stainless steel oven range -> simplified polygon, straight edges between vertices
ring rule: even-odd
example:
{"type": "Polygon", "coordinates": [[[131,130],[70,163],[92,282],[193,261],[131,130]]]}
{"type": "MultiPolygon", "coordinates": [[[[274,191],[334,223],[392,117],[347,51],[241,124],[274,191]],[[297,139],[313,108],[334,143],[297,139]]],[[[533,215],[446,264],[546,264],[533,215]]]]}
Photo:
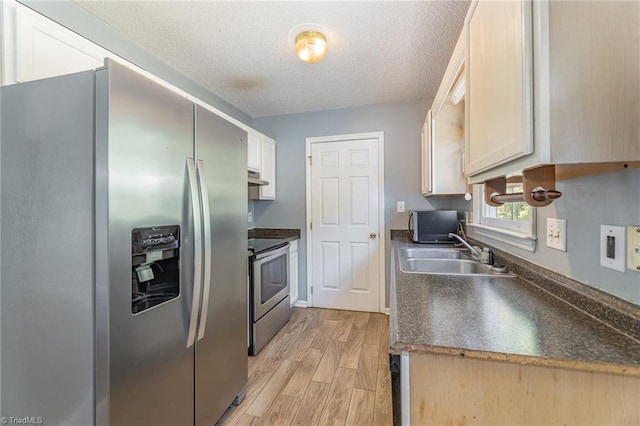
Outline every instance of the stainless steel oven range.
{"type": "Polygon", "coordinates": [[[291,311],[289,297],[289,244],[287,240],[277,239],[249,239],[249,250],[254,253],[249,258],[250,285],[249,308],[250,313],[249,332],[250,338],[249,347],[249,355],[256,355],[290,319],[291,311]]]}

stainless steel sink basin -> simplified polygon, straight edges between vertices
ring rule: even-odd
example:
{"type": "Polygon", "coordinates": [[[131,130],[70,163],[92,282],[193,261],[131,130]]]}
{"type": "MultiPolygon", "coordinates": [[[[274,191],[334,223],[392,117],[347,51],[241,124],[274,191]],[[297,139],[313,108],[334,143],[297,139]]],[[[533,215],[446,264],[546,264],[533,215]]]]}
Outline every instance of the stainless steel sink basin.
{"type": "Polygon", "coordinates": [[[461,259],[441,259],[409,257],[401,257],[400,262],[400,271],[407,273],[429,274],[450,275],[458,275],[482,277],[495,277],[499,276],[508,277],[514,277],[514,274],[506,272],[498,272],[492,271],[490,266],[481,264],[473,260],[461,259]]]}
{"type": "Polygon", "coordinates": [[[486,274],[488,271],[479,264],[471,260],[453,259],[428,259],[410,258],[404,260],[401,264],[401,270],[403,265],[407,271],[403,272],[421,272],[443,274],[486,274]]]}
{"type": "Polygon", "coordinates": [[[466,259],[467,257],[464,251],[460,249],[450,248],[400,248],[400,254],[405,258],[436,259],[466,259]]]}

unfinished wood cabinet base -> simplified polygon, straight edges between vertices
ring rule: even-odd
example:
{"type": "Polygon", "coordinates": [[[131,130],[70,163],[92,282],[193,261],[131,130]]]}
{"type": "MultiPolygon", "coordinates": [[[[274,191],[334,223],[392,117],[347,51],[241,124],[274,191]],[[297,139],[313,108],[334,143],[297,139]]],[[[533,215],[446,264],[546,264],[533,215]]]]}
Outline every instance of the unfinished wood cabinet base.
{"type": "Polygon", "coordinates": [[[555,165],[547,165],[530,169],[523,170],[523,196],[526,203],[534,207],[543,207],[552,203],[554,199],[562,195],[555,190],[555,165]],[[550,197],[545,194],[555,194],[550,197]],[[537,197],[537,193],[541,198],[537,197]]]}
{"type": "Polygon", "coordinates": [[[592,176],[640,168],[640,161],[633,161],[629,162],[615,162],[593,163],[567,164],[560,164],[555,166],[556,180],[564,180],[582,177],[592,176]]]}
{"type": "Polygon", "coordinates": [[[415,425],[436,424],[493,425],[497,424],[542,425],[558,424],[567,425],[601,424],[640,425],[640,405],[638,399],[640,392],[640,377],[587,371],[464,358],[456,356],[416,353],[410,353],[410,422],[415,425]]]}
{"type": "Polygon", "coordinates": [[[506,194],[506,189],[507,179],[503,177],[492,179],[484,182],[484,191],[485,201],[487,205],[494,207],[499,207],[505,203],[499,202],[493,199],[497,195],[506,194]]]}

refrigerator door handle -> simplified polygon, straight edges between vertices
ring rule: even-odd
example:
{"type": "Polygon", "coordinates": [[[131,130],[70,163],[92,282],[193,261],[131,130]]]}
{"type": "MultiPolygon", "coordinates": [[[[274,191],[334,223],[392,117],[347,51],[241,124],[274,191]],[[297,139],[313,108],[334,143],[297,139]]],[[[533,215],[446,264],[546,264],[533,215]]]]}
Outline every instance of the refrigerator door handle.
{"type": "Polygon", "coordinates": [[[193,215],[194,239],[194,277],[192,301],[187,340],[187,349],[194,344],[196,332],[199,307],[200,307],[202,280],[202,218],[200,204],[195,162],[193,158],[187,157],[187,167],[191,200],[193,215]]]}
{"type": "Polygon", "coordinates": [[[209,205],[208,190],[206,183],[204,166],[202,160],[197,160],[196,167],[199,181],[200,193],[200,197],[202,204],[204,243],[204,283],[203,298],[197,339],[201,340],[204,336],[206,324],[210,294],[212,274],[212,239],[210,213],[209,205]]]}

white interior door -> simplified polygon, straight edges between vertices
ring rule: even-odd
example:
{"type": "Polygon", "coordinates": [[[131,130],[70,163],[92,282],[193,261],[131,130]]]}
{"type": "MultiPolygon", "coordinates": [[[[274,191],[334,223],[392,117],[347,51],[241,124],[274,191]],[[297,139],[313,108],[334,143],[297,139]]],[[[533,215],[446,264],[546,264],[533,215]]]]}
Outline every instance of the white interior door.
{"type": "Polygon", "coordinates": [[[312,304],[317,307],[378,312],[380,305],[380,224],[379,215],[381,201],[379,191],[379,138],[311,143],[311,252],[312,304]]]}

